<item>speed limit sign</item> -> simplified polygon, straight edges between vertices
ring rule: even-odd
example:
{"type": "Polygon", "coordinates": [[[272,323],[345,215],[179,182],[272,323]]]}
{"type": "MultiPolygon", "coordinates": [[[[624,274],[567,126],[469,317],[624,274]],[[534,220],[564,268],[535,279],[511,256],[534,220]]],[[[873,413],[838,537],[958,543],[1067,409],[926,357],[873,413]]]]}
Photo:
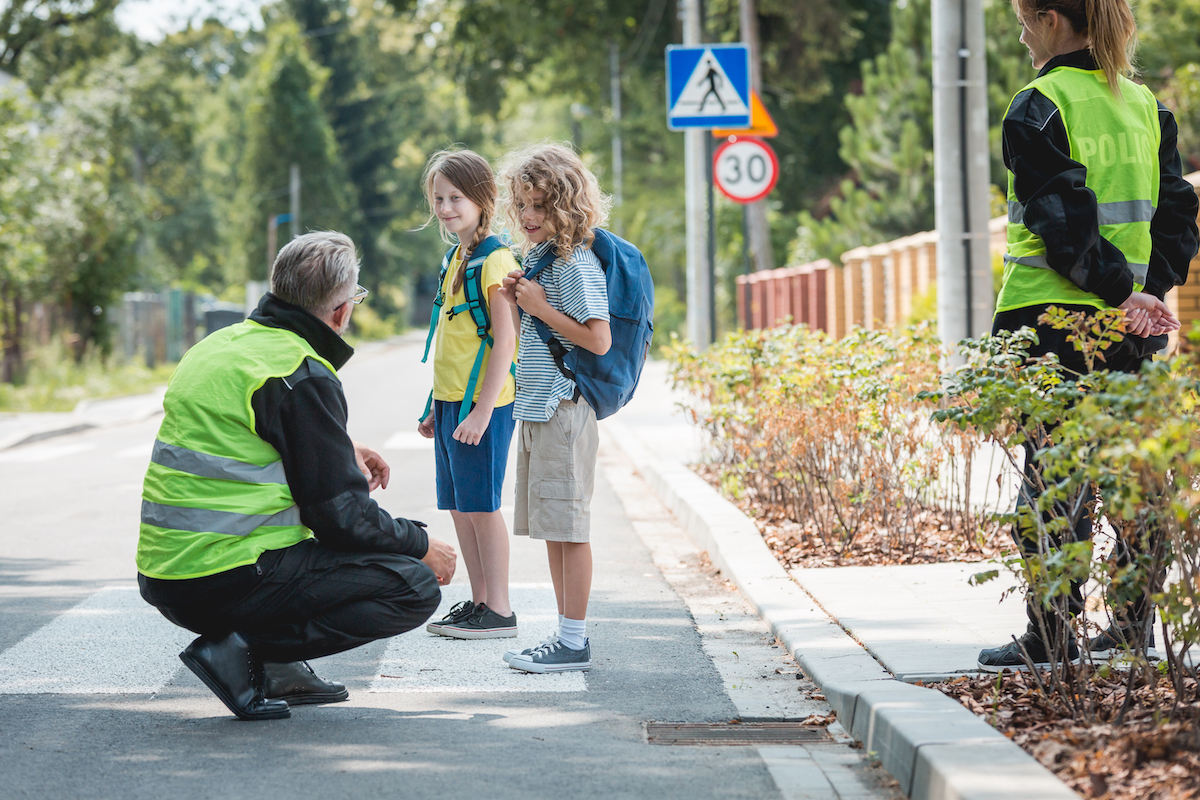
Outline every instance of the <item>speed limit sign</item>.
{"type": "Polygon", "coordinates": [[[714,153],[713,174],[716,185],[725,196],[736,202],[746,204],[756,202],[767,196],[776,184],[779,172],[779,162],[773,149],[764,141],[754,138],[737,138],[721,145],[714,153]]]}

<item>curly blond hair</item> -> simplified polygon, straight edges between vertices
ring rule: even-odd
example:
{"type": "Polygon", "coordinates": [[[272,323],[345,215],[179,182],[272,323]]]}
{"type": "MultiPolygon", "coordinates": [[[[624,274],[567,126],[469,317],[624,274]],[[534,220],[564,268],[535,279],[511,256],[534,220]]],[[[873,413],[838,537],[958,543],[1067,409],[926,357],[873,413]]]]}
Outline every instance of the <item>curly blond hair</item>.
{"type": "Polygon", "coordinates": [[[565,259],[579,246],[590,246],[594,239],[593,229],[607,223],[611,201],[600,189],[596,178],[570,146],[551,143],[541,143],[515,151],[506,156],[501,167],[501,181],[506,219],[514,236],[523,239],[521,213],[534,191],[543,193],[547,221],[554,232],[557,256],[565,259]]]}

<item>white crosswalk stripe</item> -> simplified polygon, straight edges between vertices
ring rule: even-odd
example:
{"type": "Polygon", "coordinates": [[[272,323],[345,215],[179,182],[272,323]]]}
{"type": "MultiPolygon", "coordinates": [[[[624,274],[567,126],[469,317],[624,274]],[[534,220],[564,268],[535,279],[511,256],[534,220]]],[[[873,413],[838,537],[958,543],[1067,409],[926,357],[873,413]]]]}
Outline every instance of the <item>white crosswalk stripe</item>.
{"type": "Polygon", "coordinates": [[[96,447],[95,443],[81,442],[66,444],[46,444],[18,447],[0,454],[0,463],[34,463],[48,461],[90,450],[96,447]]]}
{"type": "Polygon", "coordinates": [[[162,688],[181,666],[177,654],[195,635],[172,624],[141,599],[136,587],[109,587],[98,592],[0,654],[0,694],[150,694],[162,688]]]}
{"type": "Polygon", "coordinates": [[[434,450],[434,440],[425,438],[415,431],[398,431],[386,440],[383,446],[384,450],[434,450]]]}
{"type": "MultiPolygon", "coordinates": [[[[183,668],[177,654],[194,638],[194,634],[169,622],[141,599],[136,586],[114,586],[100,590],[0,654],[0,694],[153,694],[178,677],[183,668]]],[[[368,691],[387,693],[582,692],[587,690],[584,674],[533,675],[508,668],[501,658],[506,649],[530,646],[554,630],[558,619],[552,586],[540,584],[515,584],[510,589],[520,628],[520,638],[465,641],[430,634],[422,627],[390,640],[368,691]]],[[[444,588],[443,602],[433,619],[439,618],[455,603],[471,597],[466,582],[444,588]]]]}
{"type": "MultiPolygon", "coordinates": [[[[518,620],[519,636],[515,638],[474,640],[461,640],[427,633],[423,627],[392,639],[380,663],[379,672],[369,688],[370,692],[459,693],[503,692],[508,693],[547,692],[582,692],[587,690],[584,674],[580,672],[553,674],[532,674],[513,669],[502,661],[505,650],[532,646],[557,628],[556,602],[552,586],[540,584],[515,584],[510,586],[510,599],[518,620]]],[[[470,587],[464,583],[443,588],[443,601],[432,619],[439,619],[457,602],[471,599],[470,587]]]]}

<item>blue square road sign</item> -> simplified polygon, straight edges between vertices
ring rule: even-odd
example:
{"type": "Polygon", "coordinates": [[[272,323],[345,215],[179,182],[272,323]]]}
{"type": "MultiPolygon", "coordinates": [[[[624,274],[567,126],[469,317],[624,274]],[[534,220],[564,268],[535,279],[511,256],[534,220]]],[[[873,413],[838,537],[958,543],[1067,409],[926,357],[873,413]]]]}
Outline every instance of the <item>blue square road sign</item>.
{"type": "Polygon", "coordinates": [[[696,46],[668,46],[666,52],[668,128],[672,130],[749,127],[751,107],[748,46],[744,44],[707,44],[696,46]]]}

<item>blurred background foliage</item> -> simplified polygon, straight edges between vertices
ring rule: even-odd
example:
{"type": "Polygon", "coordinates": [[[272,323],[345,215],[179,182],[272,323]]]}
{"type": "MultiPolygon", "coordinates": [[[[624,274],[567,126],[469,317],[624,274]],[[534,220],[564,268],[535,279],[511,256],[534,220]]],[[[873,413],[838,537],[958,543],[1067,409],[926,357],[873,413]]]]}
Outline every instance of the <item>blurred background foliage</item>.
{"type": "MultiPolygon", "coordinates": [[[[612,135],[619,130],[624,152],[623,192],[611,226],[646,251],[658,286],[657,329],[664,334],[682,329],[686,311],[682,138],[665,130],[663,48],[681,40],[676,0],[245,0],[256,24],[236,26],[217,12],[157,41],[140,40],[117,25],[120,0],[27,0],[0,5],[0,336],[4,353],[0,382],[21,383],[38,345],[30,330],[35,317],[78,362],[110,353],[115,310],[123,292],[179,288],[241,302],[245,282],[267,277],[267,219],[288,212],[289,165],[301,167],[301,227],[342,229],[355,239],[363,256],[362,283],[372,290],[369,335],[385,335],[427,318],[427,299],[442,248],[434,227],[416,230],[428,218],[418,178],[429,153],[459,143],[493,159],[530,140],[572,141],[612,192],[612,135]],[[623,114],[614,119],[608,75],[614,49],[619,67],[623,114]]],[[[780,181],[769,202],[776,264],[838,257],[844,249],[929,229],[933,224],[929,0],[756,0],[763,62],[763,100],[779,126],[780,181]]],[[[1138,6],[1145,80],[1178,112],[1186,170],[1200,169],[1200,0],[1143,0],[1138,6]]],[[[1033,76],[1008,0],[986,0],[994,182],[1003,182],[997,125],[1012,94],[1033,76]]],[[[718,196],[716,212],[719,329],[732,327],[732,279],[744,269],[741,209],[718,196]]],[[[738,41],[738,0],[704,0],[704,32],[708,41],[738,41]]]]}

